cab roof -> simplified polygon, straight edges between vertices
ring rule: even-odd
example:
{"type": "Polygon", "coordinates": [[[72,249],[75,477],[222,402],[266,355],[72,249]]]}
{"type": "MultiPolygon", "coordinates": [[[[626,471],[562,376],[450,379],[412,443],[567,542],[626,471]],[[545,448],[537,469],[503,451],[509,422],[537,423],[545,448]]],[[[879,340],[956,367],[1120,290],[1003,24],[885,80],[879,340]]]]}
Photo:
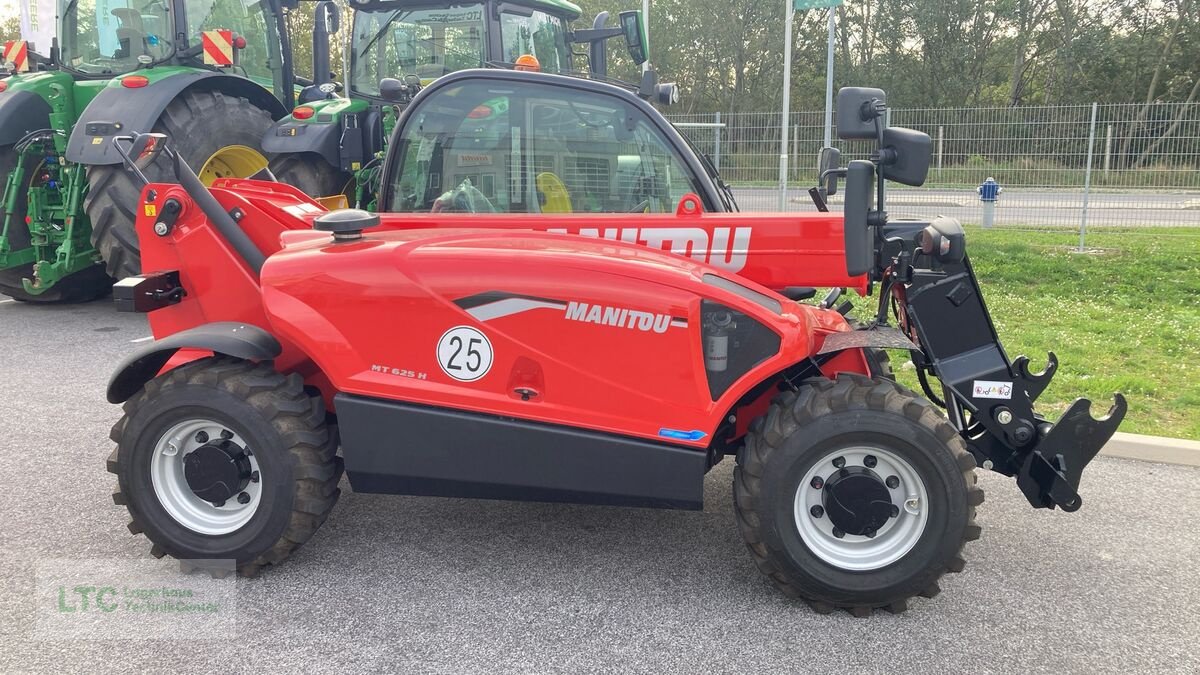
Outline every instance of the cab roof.
{"type": "MultiPolygon", "coordinates": [[[[483,4],[489,0],[444,0],[440,2],[436,0],[350,0],[351,7],[355,9],[368,10],[384,10],[405,7],[419,8],[438,7],[449,7],[457,5],[474,4],[483,4]]],[[[505,0],[505,4],[517,5],[541,10],[556,16],[560,16],[568,20],[577,20],[582,14],[582,10],[578,5],[568,0],[505,0]]]]}

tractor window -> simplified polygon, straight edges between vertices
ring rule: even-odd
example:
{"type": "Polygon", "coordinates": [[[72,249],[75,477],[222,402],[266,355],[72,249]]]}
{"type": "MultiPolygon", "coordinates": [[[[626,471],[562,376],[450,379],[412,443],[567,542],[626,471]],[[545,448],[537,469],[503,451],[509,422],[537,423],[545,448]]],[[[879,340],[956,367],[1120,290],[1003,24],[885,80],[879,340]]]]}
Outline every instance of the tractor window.
{"type": "Polygon", "coordinates": [[[684,193],[700,192],[698,180],[648,116],[625,100],[606,93],[534,83],[520,84],[471,82],[442,89],[423,100],[407,119],[391,156],[389,200],[384,210],[413,212],[430,211],[544,213],[591,212],[673,212],[684,193]]]}
{"type": "Polygon", "coordinates": [[[503,60],[508,63],[515,63],[518,57],[527,54],[533,55],[538,59],[542,71],[553,73],[563,72],[571,70],[571,55],[566,24],[562,18],[553,16],[541,11],[534,11],[527,15],[506,11],[501,16],[503,60]]]}
{"type": "Polygon", "coordinates": [[[167,0],[79,0],[68,4],[62,18],[63,31],[60,37],[63,63],[72,70],[91,75],[114,75],[131,71],[139,67],[137,57],[148,56],[157,61],[169,58],[173,50],[171,20],[167,0]]]}
{"type": "Polygon", "coordinates": [[[416,75],[425,83],[450,72],[482,66],[484,61],[484,13],[482,4],[463,4],[445,8],[412,10],[403,8],[389,11],[355,10],[351,47],[353,54],[352,88],[356,93],[379,96],[379,80],[386,77],[402,78],[406,75],[416,75]]]}
{"type": "Polygon", "coordinates": [[[246,41],[246,48],[237,51],[235,70],[269,88],[281,82],[282,63],[280,46],[276,30],[278,25],[266,2],[259,0],[185,0],[188,28],[189,44],[200,44],[202,31],[222,29],[232,30],[234,37],[243,37],[246,41]]]}

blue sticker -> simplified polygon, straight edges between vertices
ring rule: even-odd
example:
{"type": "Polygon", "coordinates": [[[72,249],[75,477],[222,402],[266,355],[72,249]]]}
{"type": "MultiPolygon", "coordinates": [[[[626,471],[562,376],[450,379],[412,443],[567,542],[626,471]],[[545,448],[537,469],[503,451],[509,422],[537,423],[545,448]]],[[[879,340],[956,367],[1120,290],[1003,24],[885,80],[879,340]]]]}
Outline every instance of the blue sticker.
{"type": "Polygon", "coordinates": [[[680,440],[695,441],[701,440],[707,436],[706,432],[698,430],[687,431],[664,428],[660,428],[658,434],[663,437],[680,440]]]}

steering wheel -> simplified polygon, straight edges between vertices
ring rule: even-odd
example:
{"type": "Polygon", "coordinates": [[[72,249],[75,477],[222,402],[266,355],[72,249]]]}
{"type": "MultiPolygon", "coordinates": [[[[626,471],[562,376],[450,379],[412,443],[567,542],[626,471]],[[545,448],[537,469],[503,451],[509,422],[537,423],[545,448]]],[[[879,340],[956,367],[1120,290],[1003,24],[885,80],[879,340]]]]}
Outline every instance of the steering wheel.
{"type": "Polygon", "coordinates": [[[651,203],[649,199],[644,199],[631,209],[626,212],[631,213],[641,213],[645,212],[650,207],[651,203]]]}

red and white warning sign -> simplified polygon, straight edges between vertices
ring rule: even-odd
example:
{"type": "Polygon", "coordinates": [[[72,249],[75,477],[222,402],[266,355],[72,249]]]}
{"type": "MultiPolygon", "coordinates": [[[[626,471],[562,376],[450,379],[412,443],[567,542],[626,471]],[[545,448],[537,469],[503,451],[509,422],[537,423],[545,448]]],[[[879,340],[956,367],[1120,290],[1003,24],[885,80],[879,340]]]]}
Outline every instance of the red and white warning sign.
{"type": "Polygon", "coordinates": [[[27,72],[29,68],[28,45],[26,41],[19,40],[6,42],[4,46],[2,59],[0,59],[4,64],[11,63],[15,65],[15,72],[27,72]]]}
{"type": "Polygon", "coordinates": [[[205,64],[220,66],[233,66],[234,56],[233,31],[228,29],[213,30],[202,31],[202,42],[203,60],[205,64]]]}

